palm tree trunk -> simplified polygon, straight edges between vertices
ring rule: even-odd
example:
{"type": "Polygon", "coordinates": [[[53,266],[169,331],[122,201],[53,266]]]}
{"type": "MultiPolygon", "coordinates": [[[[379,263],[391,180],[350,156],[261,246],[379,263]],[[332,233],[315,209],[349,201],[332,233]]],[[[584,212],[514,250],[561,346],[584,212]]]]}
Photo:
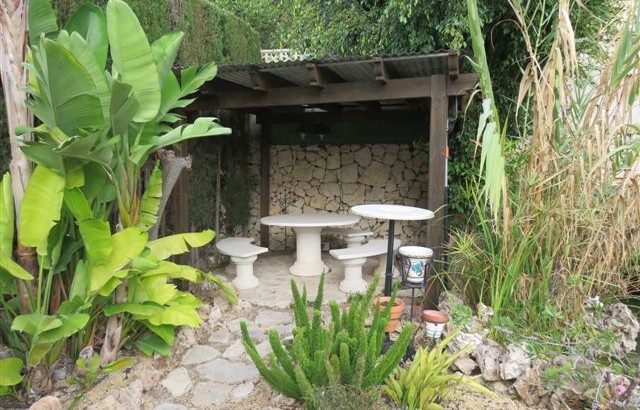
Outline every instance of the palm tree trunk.
{"type": "MultiPolygon", "coordinates": [[[[27,44],[27,0],[0,0],[0,35],[2,39],[0,43],[0,77],[5,100],[9,133],[11,157],[10,170],[12,181],[12,188],[16,213],[16,221],[19,220],[20,206],[32,171],[31,164],[19,148],[14,130],[19,125],[32,125],[32,117],[26,105],[26,94],[23,90],[27,83],[27,72],[23,64],[25,60],[27,44]]],[[[17,253],[17,262],[27,270],[35,274],[37,270],[37,261],[35,251],[31,248],[24,247],[18,244],[17,253]]],[[[27,299],[25,283],[19,281],[20,298],[23,309],[27,310],[27,299]]],[[[22,135],[22,139],[31,139],[32,135],[22,135]]]]}

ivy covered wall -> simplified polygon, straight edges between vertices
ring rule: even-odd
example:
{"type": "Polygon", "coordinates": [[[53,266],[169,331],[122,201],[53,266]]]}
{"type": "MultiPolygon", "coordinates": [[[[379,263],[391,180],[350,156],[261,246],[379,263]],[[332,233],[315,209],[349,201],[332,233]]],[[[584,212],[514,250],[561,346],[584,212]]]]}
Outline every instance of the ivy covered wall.
{"type": "MultiPolygon", "coordinates": [[[[136,14],[151,41],[170,31],[179,30],[186,34],[177,61],[183,65],[201,64],[211,61],[221,64],[230,63],[243,63],[260,61],[260,50],[258,34],[247,23],[228,12],[206,0],[126,0],[136,14]]],[[[87,0],[51,0],[62,25],[69,18],[75,9],[85,3],[87,0]]],[[[93,2],[102,7],[106,6],[107,0],[94,0],[93,2]]]]}

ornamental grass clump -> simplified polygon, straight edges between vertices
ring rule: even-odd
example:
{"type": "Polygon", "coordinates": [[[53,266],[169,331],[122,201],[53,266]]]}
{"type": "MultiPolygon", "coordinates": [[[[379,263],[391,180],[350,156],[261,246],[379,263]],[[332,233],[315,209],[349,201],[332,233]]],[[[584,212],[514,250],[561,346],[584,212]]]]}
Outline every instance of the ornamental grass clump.
{"type": "Polygon", "coordinates": [[[449,369],[457,359],[469,353],[470,345],[454,354],[449,353],[446,349],[446,345],[459,333],[457,331],[451,333],[435,347],[429,351],[423,347],[419,347],[412,362],[407,367],[399,367],[387,378],[384,392],[397,404],[408,410],[436,410],[444,408],[440,405],[452,389],[460,385],[464,385],[475,390],[492,397],[498,396],[479,383],[474,378],[458,373],[450,373],[449,369]]]}
{"type": "MultiPolygon", "coordinates": [[[[269,354],[268,364],[263,361],[249,335],[245,321],[241,323],[243,345],[262,376],[273,389],[287,396],[302,401],[306,401],[312,398],[317,388],[338,384],[348,385],[365,390],[383,383],[386,378],[398,365],[410,343],[413,327],[409,325],[405,326],[394,344],[385,354],[381,356],[385,335],[384,330],[389,318],[391,302],[384,310],[380,310],[378,305],[374,310],[371,326],[366,327],[365,322],[368,316],[372,298],[379,279],[377,275],[364,294],[357,294],[352,298],[349,308],[343,313],[335,301],[330,302],[331,319],[327,326],[322,323],[322,308],[324,278],[324,274],[321,279],[311,313],[307,310],[307,292],[305,286],[301,295],[293,279],[291,283],[295,324],[292,341],[282,342],[276,330],[271,330],[268,335],[273,352],[269,354]]],[[[396,293],[395,289],[391,296],[393,302],[396,293]]]]}
{"type": "Polygon", "coordinates": [[[451,283],[459,284],[472,305],[481,302],[492,306],[497,320],[524,324],[534,330],[565,332],[582,314],[587,297],[617,298],[633,289],[635,279],[623,272],[629,256],[640,249],[640,189],[638,125],[633,123],[632,112],[640,94],[640,13],[637,2],[629,9],[610,57],[601,63],[580,55],[576,50],[577,39],[570,18],[570,8],[579,6],[570,0],[560,0],[554,19],[555,32],[549,39],[543,36],[538,24],[542,5],[533,7],[531,2],[511,1],[528,53],[517,101],[519,140],[508,140],[495,105],[475,0],[468,0],[470,24],[476,58],[474,64],[481,77],[480,86],[484,99],[477,140],[481,146],[480,175],[475,186],[468,187],[475,210],[469,230],[453,233],[449,253],[451,283]]]}

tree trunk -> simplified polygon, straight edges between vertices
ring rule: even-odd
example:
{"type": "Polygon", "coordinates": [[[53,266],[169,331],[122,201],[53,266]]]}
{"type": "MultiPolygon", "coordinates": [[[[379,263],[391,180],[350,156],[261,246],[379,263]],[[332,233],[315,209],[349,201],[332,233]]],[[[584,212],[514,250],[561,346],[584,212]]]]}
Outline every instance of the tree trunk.
{"type": "MultiPolygon", "coordinates": [[[[19,221],[20,207],[28,181],[31,175],[31,164],[21,151],[16,140],[15,129],[18,125],[32,126],[32,117],[26,105],[26,95],[23,89],[27,84],[27,72],[23,64],[25,60],[27,44],[27,0],[0,0],[0,35],[2,39],[0,43],[0,76],[5,100],[10,143],[11,158],[10,169],[16,216],[16,221],[19,221]]],[[[31,273],[37,273],[37,260],[35,252],[32,248],[27,248],[18,244],[17,253],[17,262],[31,273]]],[[[19,280],[20,296],[21,304],[26,304],[26,285],[19,280]]],[[[21,137],[28,140],[33,139],[29,133],[21,137]]],[[[27,312],[27,305],[21,307],[27,312]]]]}

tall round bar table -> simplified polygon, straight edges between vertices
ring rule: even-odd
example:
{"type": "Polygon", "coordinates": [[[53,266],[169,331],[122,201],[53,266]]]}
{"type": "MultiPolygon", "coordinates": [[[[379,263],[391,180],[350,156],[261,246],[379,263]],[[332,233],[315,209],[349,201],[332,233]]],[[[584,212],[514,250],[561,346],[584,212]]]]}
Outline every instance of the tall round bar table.
{"type": "Polygon", "coordinates": [[[393,270],[393,246],[395,221],[426,220],[434,217],[434,213],[429,210],[421,208],[401,205],[387,204],[367,204],[350,207],[350,213],[364,217],[380,219],[389,221],[387,259],[386,264],[384,295],[391,296],[393,270]]]}

